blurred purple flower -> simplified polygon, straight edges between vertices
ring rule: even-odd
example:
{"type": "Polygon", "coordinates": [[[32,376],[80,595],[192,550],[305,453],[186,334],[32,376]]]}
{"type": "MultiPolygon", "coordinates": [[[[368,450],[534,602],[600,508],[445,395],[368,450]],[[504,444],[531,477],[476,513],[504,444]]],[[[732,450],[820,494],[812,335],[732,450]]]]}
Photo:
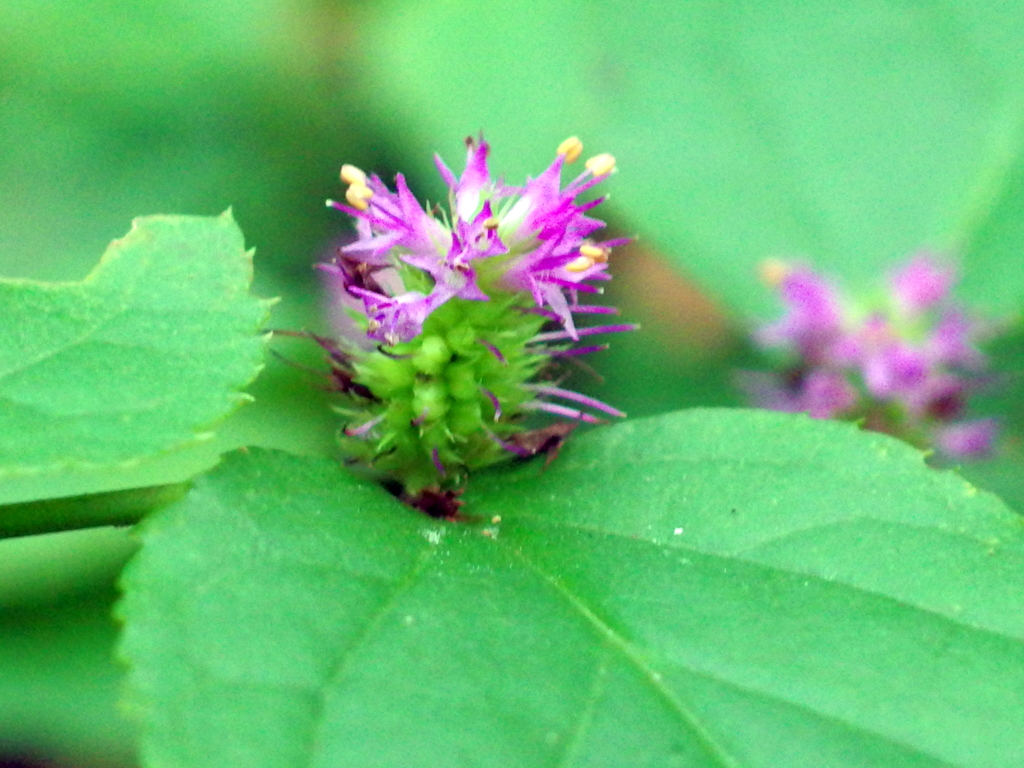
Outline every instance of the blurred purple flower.
{"type": "Polygon", "coordinates": [[[782,319],[755,330],[754,339],[764,349],[782,349],[792,356],[783,373],[745,373],[739,383],[758,406],[777,410],[806,413],[816,418],[863,419],[868,426],[920,443],[932,444],[946,455],[955,458],[977,458],[990,452],[998,428],[993,420],[963,421],[968,397],[986,383],[986,359],[976,346],[984,327],[966,315],[950,298],[957,271],[931,254],[922,251],[890,275],[886,302],[869,313],[845,300],[829,282],[806,267],[790,267],[777,261],[766,264],[764,276],[777,287],[785,307],[782,319]]]}
{"type": "Polygon", "coordinates": [[[826,363],[833,346],[842,335],[844,311],[837,293],[829,283],[811,270],[804,268],[785,269],[784,264],[770,263],[765,270],[766,278],[777,283],[787,310],[781,320],[764,326],[755,333],[755,338],[762,347],[794,347],[806,361],[814,363],[826,363]]]}
{"type": "Polygon", "coordinates": [[[840,418],[851,412],[858,402],[858,392],[846,379],[843,373],[819,368],[808,371],[793,369],[783,377],[764,372],[744,372],[740,383],[755,399],[759,407],[791,413],[806,413],[812,417],[821,419],[840,418]]]}
{"type": "Polygon", "coordinates": [[[939,305],[946,300],[957,278],[956,271],[951,265],[941,262],[935,255],[928,252],[921,252],[913,257],[909,262],[893,273],[890,279],[890,287],[895,304],[905,315],[915,315],[939,305]]]}
{"type": "Polygon", "coordinates": [[[935,441],[937,448],[947,455],[964,458],[985,457],[991,453],[994,441],[998,431],[998,427],[994,419],[981,419],[948,424],[935,430],[935,441]]]}

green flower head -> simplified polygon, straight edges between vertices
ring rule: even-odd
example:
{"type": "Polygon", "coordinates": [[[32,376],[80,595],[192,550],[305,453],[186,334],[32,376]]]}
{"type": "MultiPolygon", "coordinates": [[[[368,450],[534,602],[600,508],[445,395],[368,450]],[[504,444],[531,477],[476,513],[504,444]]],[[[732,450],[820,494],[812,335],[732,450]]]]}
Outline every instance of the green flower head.
{"type": "Polygon", "coordinates": [[[576,345],[582,337],[635,329],[627,323],[577,327],[578,315],[617,315],[615,308],[580,303],[580,295],[601,293],[595,283],[609,279],[608,258],[612,248],[627,240],[597,241],[592,235],[605,225],[586,214],[603,200],[578,201],[579,196],[615,172],[615,159],[606,153],[589,159],[576,179],[562,188],[561,169],[579,158],[583,146],[575,137],[562,143],[550,167],[520,188],[492,180],[487,162],[489,146],[482,140],[467,139],[468,156],[464,172],[457,178],[438,157],[437,165],[450,190],[448,211],[423,208],[398,174],[393,192],[376,175],[369,176],[353,166],[342,167],[347,203],[327,202],[356,219],[357,240],[339,250],[333,262],[318,265],[329,277],[333,300],[352,323],[336,340],[321,340],[331,353],[335,385],[345,400],[338,410],[349,420],[341,439],[350,456],[402,484],[408,496],[459,488],[469,471],[515,455],[531,455],[546,444],[536,436],[566,434],[568,427],[529,430],[530,414],[548,414],[574,423],[603,421],[594,412],[619,418],[625,415],[609,405],[559,386],[554,362],[600,349],[606,345],[576,345]]]}

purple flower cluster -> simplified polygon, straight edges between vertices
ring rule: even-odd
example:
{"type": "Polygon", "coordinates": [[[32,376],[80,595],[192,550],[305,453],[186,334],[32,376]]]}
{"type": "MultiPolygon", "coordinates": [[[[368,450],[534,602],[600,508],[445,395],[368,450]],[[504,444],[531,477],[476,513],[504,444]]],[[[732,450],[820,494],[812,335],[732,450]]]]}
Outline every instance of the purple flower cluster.
{"type": "Polygon", "coordinates": [[[980,457],[990,452],[997,429],[993,419],[965,419],[967,397],[986,383],[986,360],[976,346],[984,326],[968,317],[949,297],[957,277],[954,269],[927,253],[920,253],[889,276],[887,295],[881,306],[864,311],[846,301],[828,281],[809,269],[772,262],[765,267],[765,279],[777,286],[786,309],[782,318],[755,331],[755,340],[761,348],[789,350],[798,357],[782,374],[747,374],[742,383],[758,406],[789,412],[805,412],[815,418],[863,419],[867,428],[894,434],[922,445],[931,445],[952,458],[980,457]]]}
{"type": "Polygon", "coordinates": [[[357,240],[341,248],[332,262],[318,266],[328,275],[338,338],[320,340],[330,356],[333,383],[341,396],[336,410],[348,419],[338,438],[349,457],[400,484],[413,507],[437,511],[436,499],[447,499],[440,514],[455,515],[455,496],[471,472],[509,457],[553,453],[578,423],[596,423],[625,414],[606,403],[560,386],[567,375],[561,360],[604,349],[606,344],[574,344],[587,336],[633,330],[634,324],[577,325],[575,315],[617,315],[614,307],[580,304],[581,295],[600,292],[599,282],[607,280],[610,249],[626,240],[596,240],[593,235],[605,225],[587,214],[603,200],[582,201],[581,196],[616,170],[613,156],[601,153],[584,162],[584,171],[563,188],[561,170],[581,157],[582,143],[575,137],[562,142],[550,167],[518,188],[492,178],[488,165],[489,146],[481,139],[468,139],[466,167],[458,177],[437,157],[436,164],[449,189],[448,208],[420,205],[399,173],[393,191],[377,176],[346,164],[340,174],[347,187],[345,202],[327,202],[355,219],[357,240]],[[535,424],[538,412],[561,420],[545,427],[535,424]]]}
{"type": "Polygon", "coordinates": [[[578,159],[583,145],[574,137],[562,143],[553,162],[542,174],[522,187],[507,186],[500,180],[492,180],[488,165],[489,145],[481,139],[467,139],[468,154],[465,170],[459,178],[435,155],[435,162],[450,191],[450,211],[425,210],[412,195],[402,174],[396,175],[396,191],[392,192],[377,175],[368,176],[354,166],[343,166],[342,179],[348,186],[345,203],[327,201],[329,205],[356,218],[358,239],[342,249],[335,263],[320,265],[340,282],[339,298],[351,308],[365,314],[368,338],[391,345],[409,341],[420,333],[428,316],[452,298],[486,302],[494,292],[524,292],[532,296],[536,311],[562,323],[567,338],[578,339],[572,313],[613,313],[609,308],[579,305],[578,294],[600,292],[588,281],[605,280],[609,250],[627,240],[595,241],[589,237],[605,224],[585,214],[604,199],[578,203],[576,198],[615,171],[614,157],[605,153],[588,159],[583,172],[564,189],[561,185],[562,167],[578,159]]]}

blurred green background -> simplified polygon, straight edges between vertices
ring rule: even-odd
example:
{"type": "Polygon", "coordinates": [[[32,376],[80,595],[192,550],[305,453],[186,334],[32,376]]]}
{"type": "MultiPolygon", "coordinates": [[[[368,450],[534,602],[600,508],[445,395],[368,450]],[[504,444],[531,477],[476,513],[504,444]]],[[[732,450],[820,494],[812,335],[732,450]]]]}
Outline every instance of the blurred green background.
{"type": "MultiPolygon", "coordinates": [[[[805,257],[856,289],[869,287],[892,261],[924,244],[951,250],[963,261],[965,297],[972,306],[995,317],[1015,316],[1024,301],[1024,14],[1015,2],[657,2],[385,0],[371,4],[314,0],[164,0],[3,0],[0,11],[0,275],[51,280],[80,279],[135,216],[154,213],[216,214],[230,206],[257,255],[257,293],[281,296],[272,327],[324,331],[322,299],[311,265],[327,256],[349,225],[322,201],[341,194],[336,170],[347,161],[390,178],[400,168],[421,197],[443,197],[430,157],[435,150],[460,168],[463,136],[483,130],[493,147],[493,167],[512,182],[546,167],[561,139],[579,134],[590,153],[613,152],[621,172],[604,185],[612,198],[601,209],[614,231],[639,237],[614,257],[609,300],[645,330],[616,338],[613,349],[592,361],[604,383],[584,377],[577,383],[636,416],[696,405],[737,405],[729,380],[734,367],[755,365],[741,330],[777,309],[755,274],[766,256],[805,257]]],[[[107,530],[0,543],[0,749],[92,766],[132,765],[131,728],[117,712],[119,673],[111,650],[116,628],[108,616],[114,576],[134,546],[127,535],[107,530]]],[[[162,458],[137,470],[138,483],[184,478],[215,462],[218,450],[241,444],[273,445],[304,453],[330,453],[334,426],[314,379],[275,358],[253,389],[258,401],[230,419],[215,446],[162,458]]],[[[1022,340],[1018,332],[998,348],[1011,386],[993,406],[1011,413],[1003,459],[966,473],[1023,510],[1019,380],[1022,340]]],[[[110,480],[96,473],[67,480],[66,494],[102,489],[110,480]]],[[[277,348],[292,361],[316,365],[316,349],[292,341],[277,348]]],[[[11,482],[0,500],[16,500],[25,489],[11,482]]]]}

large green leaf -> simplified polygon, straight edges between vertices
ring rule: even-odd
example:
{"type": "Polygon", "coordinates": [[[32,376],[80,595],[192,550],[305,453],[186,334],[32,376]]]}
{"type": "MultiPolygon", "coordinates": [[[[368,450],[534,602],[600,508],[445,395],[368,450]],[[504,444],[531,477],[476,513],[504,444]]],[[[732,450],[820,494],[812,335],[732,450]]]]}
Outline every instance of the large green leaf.
{"type": "Polygon", "coordinates": [[[1019,174],[1004,173],[1007,163],[1024,154],[1024,136],[1016,127],[1024,108],[1020,85],[1024,67],[1019,48],[1024,18],[1015,4],[994,0],[924,4],[869,0],[804,4],[778,0],[766,3],[653,1],[637,6],[613,2],[505,3],[483,9],[464,1],[391,3],[367,37],[369,67],[376,76],[371,98],[414,130],[409,144],[419,151],[430,145],[452,155],[457,137],[483,128],[495,141],[496,165],[514,179],[528,168],[536,173],[562,136],[578,132],[592,149],[616,153],[622,173],[611,184],[611,206],[730,305],[747,313],[771,310],[771,293],[758,283],[756,265],[767,257],[801,257],[844,279],[855,292],[873,286],[883,268],[920,245],[965,247],[970,300],[1003,313],[1024,305],[1024,270],[1020,269],[1019,174]],[[993,198],[1015,223],[998,226],[1000,233],[1018,230],[1013,242],[974,244],[975,227],[993,198]],[[1011,252],[1016,269],[996,271],[994,258],[1011,252]]]}
{"type": "Polygon", "coordinates": [[[960,470],[969,481],[1000,496],[1012,508],[1024,516],[1024,327],[1019,323],[990,345],[991,367],[995,373],[992,384],[985,393],[977,398],[977,413],[998,416],[1000,424],[1000,436],[995,455],[987,459],[966,464],[960,470]]]}
{"type": "Polygon", "coordinates": [[[36,476],[75,467],[124,465],[209,437],[209,428],[247,398],[239,392],[261,369],[264,340],[258,333],[269,303],[250,297],[251,255],[244,250],[241,233],[228,213],[214,218],[157,216],[138,219],[127,236],[113,243],[96,269],[80,283],[43,283],[26,280],[0,281],[0,305],[4,306],[6,329],[0,341],[0,477],[36,476]]]}
{"type": "Polygon", "coordinates": [[[1008,766],[1024,751],[1024,614],[1024,532],[1017,516],[955,475],[926,469],[919,453],[899,442],[844,425],[767,412],[722,411],[678,413],[592,432],[570,443],[546,471],[538,462],[475,477],[465,507],[477,524],[431,522],[328,461],[257,451],[232,455],[179,504],[158,514],[142,528],[143,547],[124,579],[122,651],[132,665],[133,700],[144,725],[143,756],[148,766],[593,766],[1008,766]]]}
{"type": "MultiPolygon", "coordinates": [[[[958,245],[964,252],[965,270],[962,288],[966,295],[975,298],[980,307],[987,310],[1014,311],[1019,315],[1024,309],[1024,300],[1019,287],[1024,273],[1024,126],[1013,126],[1016,130],[1006,130],[1004,156],[995,155],[990,166],[990,176],[979,186],[973,211],[969,212],[962,225],[958,245]]],[[[1024,109],[1020,117],[1024,121],[1024,109]]]]}

